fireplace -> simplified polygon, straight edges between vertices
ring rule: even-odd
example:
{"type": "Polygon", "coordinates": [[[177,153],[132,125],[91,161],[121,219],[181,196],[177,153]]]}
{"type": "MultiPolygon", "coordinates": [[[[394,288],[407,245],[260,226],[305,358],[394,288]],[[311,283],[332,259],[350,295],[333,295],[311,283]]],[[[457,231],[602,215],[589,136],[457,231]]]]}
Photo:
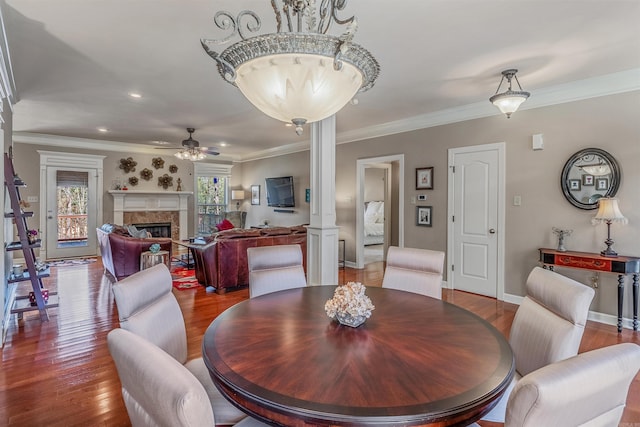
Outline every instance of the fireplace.
{"type": "Polygon", "coordinates": [[[170,237],[174,240],[186,240],[188,236],[188,198],[194,193],[188,192],[164,191],[159,192],[130,190],[109,190],[114,199],[113,223],[118,224],[136,224],[142,227],[149,224],[170,224],[170,237]]]}
{"type": "Polygon", "coordinates": [[[169,222],[167,223],[146,223],[132,224],[139,230],[144,230],[150,233],[152,237],[169,237],[173,239],[171,228],[171,223],[169,222]]]}

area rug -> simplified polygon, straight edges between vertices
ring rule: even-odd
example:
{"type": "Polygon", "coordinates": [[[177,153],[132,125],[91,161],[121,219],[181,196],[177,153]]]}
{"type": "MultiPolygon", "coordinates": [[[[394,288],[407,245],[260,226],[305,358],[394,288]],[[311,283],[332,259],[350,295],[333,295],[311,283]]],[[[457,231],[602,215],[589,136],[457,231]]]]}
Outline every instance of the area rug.
{"type": "Polygon", "coordinates": [[[172,283],[175,288],[179,290],[196,289],[200,286],[195,276],[195,270],[177,266],[173,266],[171,271],[172,279],[172,283]]]}
{"type": "Polygon", "coordinates": [[[84,265],[97,262],[97,258],[93,257],[94,258],[86,258],[68,259],[62,260],[46,261],[49,266],[61,267],[70,266],[84,265]]]}

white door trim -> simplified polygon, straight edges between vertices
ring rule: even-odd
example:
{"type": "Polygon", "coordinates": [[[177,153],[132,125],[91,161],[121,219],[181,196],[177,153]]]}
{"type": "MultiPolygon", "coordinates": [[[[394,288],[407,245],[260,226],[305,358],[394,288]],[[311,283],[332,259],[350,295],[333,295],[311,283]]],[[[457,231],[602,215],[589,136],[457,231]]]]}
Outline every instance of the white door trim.
{"type": "Polygon", "coordinates": [[[404,247],[404,189],[405,177],[404,154],[399,154],[380,157],[361,159],[357,159],[356,196],[356,268],[360,269],[364,268],[364,196],[365,168],[369,165],[384,163],[398,162],[399,166],[398,205],[398,243],[400,247],[404,247]]]}
{"type": "MultiPolygon", "coordinates": [[[[101,225],[103,222],[103,196],[104,192],[103,175],[103,161],[106,156],[99,155],[81,154],[65,152],[54,152],[37,150],[40,156],[40,193],[39,197],[40,203],[40,228],[42,236],[47,236],[47,183],[47,167],[72,168],[95,169],[97,173],[96,184],[96,224],[101,225]]],[[[43,242],[39,257],[46,260],[46,242],[43,242]]]]}
{"type": "Polygon", "coordinates": [[[483,151],[498,151],[498,163],[497,226],[497,282],[496,295],[498,300],[504,300],[505,254],[505,192],[506,184],[505,180],[506,172],[506,144],[503,142],[473,146],[453,148],[448,150],[448,171],[447,236],[447,287],[455,290],[455,284],[452,272],[452,266],[455,262],[454,255],[455,246],[453,221],[455,196],[454,191],[454,183],[453,168],[455,155],[459,154],[483,151]]]}

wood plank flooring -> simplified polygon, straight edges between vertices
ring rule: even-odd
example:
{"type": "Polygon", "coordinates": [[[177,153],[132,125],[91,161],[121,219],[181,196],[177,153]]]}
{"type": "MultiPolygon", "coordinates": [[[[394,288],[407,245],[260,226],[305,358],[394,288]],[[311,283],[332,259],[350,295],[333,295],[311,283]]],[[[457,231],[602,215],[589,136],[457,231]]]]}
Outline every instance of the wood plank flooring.
{"type": "MultiPolygon", "coordinates": [[[[119,326],[110,281],[103,273],[100,260],[92,264],[76,266],[53,267],[51,277],[44,280],[48,288],[59,292],[61,302],[59,308],[49,310],[51,320],[45,324],[40,322],[37,312],[25,313],[24,320],[13,319],[3,348],[0,375],[0,425],[9,426],[126,426],[130,425],[121,395],[119,379],[106,345],[106,333],[119,326]]],[[[174,291],[182,309],[187,327],[190,358],[200,356],[202,335],[209,324],[223,310],[249,297],[247,288],[229,292],[224,295],[207,294],[202,287],[195,290],[174,291]]],[[[456,291],[444,290],[444,299],[471,311],[486,319],[504,333],[508,333],[517,306],[481,296],[456,291]]],[[[581,346],[581,352],[621,342],[632,342],[640,344],[638,333],[626,329],[618,335],[615,327],[589,322],[581,346]]],[[[383,277],[383,262],[368,265],[364,270],[340,269],[340,282],[359,281],[368,285],[380,285],[383,277]]],[[[632,384],[622,426],[640,426],[640,374],[632,384]]],[[[489,423],[481,423],[485,427],[494,425],[489,423]]]]}

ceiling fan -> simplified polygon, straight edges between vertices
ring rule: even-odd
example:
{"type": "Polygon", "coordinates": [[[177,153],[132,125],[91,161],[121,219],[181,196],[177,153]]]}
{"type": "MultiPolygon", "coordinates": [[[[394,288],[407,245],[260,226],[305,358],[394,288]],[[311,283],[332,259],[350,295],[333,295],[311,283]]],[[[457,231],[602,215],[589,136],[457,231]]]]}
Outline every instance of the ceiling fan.
{"type": "MultiPolygon", "coordinates": [[[[199,141],[193,139],[192,135],[195,131],[195,128],[188,128],[186,129],[189,134],[189,138],[182,141],[182,149],[174,154],[177,158],[195,161],[204,159],[207,154],[210,155],[216,156],[220,154],[216,148],[200,147],[199,141]]],[[[158,149],[176,149],[171,147],[155,147],[158,149]]]]}

